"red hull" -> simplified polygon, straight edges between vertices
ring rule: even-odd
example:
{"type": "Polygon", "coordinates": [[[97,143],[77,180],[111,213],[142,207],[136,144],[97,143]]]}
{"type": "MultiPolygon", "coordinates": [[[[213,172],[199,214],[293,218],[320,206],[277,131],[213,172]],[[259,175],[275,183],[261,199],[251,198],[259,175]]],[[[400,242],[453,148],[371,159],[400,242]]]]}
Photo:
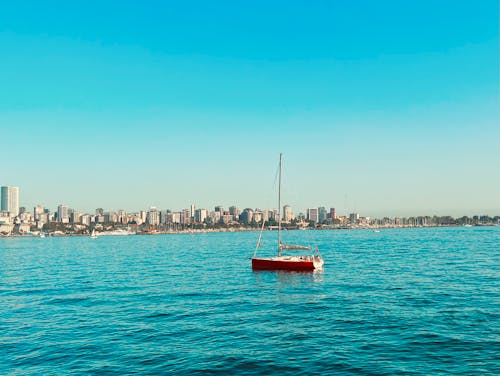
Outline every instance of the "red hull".
{"type": "Polygon", "coordinates": [[[299,261],[286,261],[280,260],[266,259],[252,258],[252,268],[258,270],[282,270],[305,271],[314,270],[315,268],[313,262],[305,260],[299,261]]]}

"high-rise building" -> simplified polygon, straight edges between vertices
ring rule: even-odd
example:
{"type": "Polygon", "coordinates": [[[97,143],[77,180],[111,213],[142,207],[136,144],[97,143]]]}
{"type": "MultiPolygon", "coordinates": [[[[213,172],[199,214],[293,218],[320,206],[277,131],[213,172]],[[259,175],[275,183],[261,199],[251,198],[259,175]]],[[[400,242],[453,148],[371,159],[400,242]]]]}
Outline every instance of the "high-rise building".
{"type": "Polygon", "coordinates": [[[49,211],[42,206],[38,205],[34,207],[33,214],[33,218],[37,227],[38,228],[42,228],[45,223],[49,222],[49,217],[48,213],[49,211]]]}
{"type": "Polygon", "coordinates": [[[322,223],[327,220],[327,211],[325,207],[319,207],[318,210],[318,220],[321,224],[322,223]]]}
{"type": "Polygon", "coordinates": [[[199,223],[203,223],[207,217],[208,215],[208,210],[206,209],[196,209],[195,212],[195,222],[199,223]]]}
{"type": "Polygon", "coordinates": [[[263,210],[262,213],[262,219],[264,222],[268,222],[270,218],[270,210],[263,210]]]}
{"type": "Polygon", "coordinates": [[[16,217],[19,213],[19,187],[5,186],[1,186],[1,200],[0,211],[7,211],[11,217],[16,217]]]}
{"type": "Polygon", "coordinates": [[[229,211],[231,215],[232,215],[234,220],[238,220],[239,218],[240,213],[241,213],[240,209],[239,209],[235,206],[231,206],[230,208],[229,206],[229,211]]]}
{"type": "Polygon", "coordinates": [[[253,221],[253,217],[254,213],[253,209],[247,208],[245,209],[244,209],[240,216],[240,221],[244,223],[249,223],[253,221]]]}
{"type": "Polygon", "coordinates": [[[258,212],[257,210],[253,212],[253,216],[252,221],[257,223],[261,223],[263,219],[263,212],[259,210],[258,212]]]}
{"type": "Polygon", "coordinates": [[[359,213],[350,213],[349,218],[350,222],[353,223],[357,223],[359,219],[359,213]]]}
{"type": "Polygon", "coordinates": [[[287,223],[291,221],[293,219],[293,215],[291,207],[292,206],[286,205],[283,208],[283,221],[287,223]]]}
{"type": "Polygon", "coordinates": [[[319,219],[319,213],[318,208],[308,208],[307,211],[307,220],[312,221],[315,223],[318,223],[319,219]]]}
{"type": "Polygon", "coordinates": [[[172,215],[172,223],[177,224],[181,223],[181,212],[173,212],[172,215]]]}
{"type": "Polygon", "coordinates": [[[62,204],[58,206],[57,217],[58,222],[67,223],[69,223],[69,207],[65,205],[62,204]]]}
{"type": "Polygon", "coordinates": [[[156,207],[151,207],[147,214],[146,222],[150,225],[152,226],[156,226],[160,224],[160,214],[156,207]]]}
{"type": "Polygon", "coordinates": [[[333,220],[337,219],[336,218],[336,212],[335,208],[330,208],[330,218],[333,220]]]}
{"type": "Polygon", "coordinates": [[[80,217],[80,223],[86,225],[86,226],[90,226],[91,222],[91,216],[87,214],[85,214],[80,217]]]}
{"type": "Polygon", "coordinates": [[[191,222],[191,213],[190,209],[183,209],[181,212],[181,224],[185,225],[189,225],[191,222]]]}
{"type": "Polygon", "coordinates": [[[113,223],[119,222],[118,221],[118,217],[116,213],[112,211],[108,212],[105,212],[104,215],[104,222],[113,223]]]}
{"type": "Polygon", "coordinates": [[[122,224],[127,224],[128,220],[127,213],[123,210],[121,208],[118,212],[118,222],[122,224]]]}
{"type": "Polygon", "coordinates": [[[38,205],[34,207],[34,220],[37,221],[43,216],[44,212],[44,207],[42,205],[38,205]]]}

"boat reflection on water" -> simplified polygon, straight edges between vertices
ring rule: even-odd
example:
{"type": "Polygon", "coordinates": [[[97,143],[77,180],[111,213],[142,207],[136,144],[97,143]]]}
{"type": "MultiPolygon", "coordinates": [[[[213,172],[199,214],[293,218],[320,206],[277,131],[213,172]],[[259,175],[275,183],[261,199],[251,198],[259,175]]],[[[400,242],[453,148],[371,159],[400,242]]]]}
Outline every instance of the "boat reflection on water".
{"type": "Polygon", "coordinates": [[[289,285],[300,284],[304,282],[312,282],[316,283],[323,282],[324,276],[324,269],[319,269],[303,271],[277,270],[255,270],[251,270],[259,282],[268,282],[274,279],[281,283],[289,285]]]}

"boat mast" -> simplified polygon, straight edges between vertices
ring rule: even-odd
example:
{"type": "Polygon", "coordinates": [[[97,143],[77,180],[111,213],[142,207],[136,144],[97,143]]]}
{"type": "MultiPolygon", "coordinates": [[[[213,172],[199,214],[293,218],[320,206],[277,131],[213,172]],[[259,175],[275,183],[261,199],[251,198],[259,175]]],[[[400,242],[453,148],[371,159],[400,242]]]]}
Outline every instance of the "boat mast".
{"type": "Polygon", "coordinates": [[[279,168],[279,182],[278,203],[278,256],[281,256],[281,204],[281,194],[282,174],[282,153],[280,153],[279,168]]]}

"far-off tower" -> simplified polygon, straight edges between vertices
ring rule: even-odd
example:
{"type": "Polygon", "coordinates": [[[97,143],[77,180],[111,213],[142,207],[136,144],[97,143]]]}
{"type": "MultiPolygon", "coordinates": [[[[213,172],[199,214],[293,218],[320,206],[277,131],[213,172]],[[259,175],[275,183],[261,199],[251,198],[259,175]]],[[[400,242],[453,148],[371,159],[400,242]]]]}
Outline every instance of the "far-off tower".
{"type": "Polygon", "coordinates": [[[19,187],[3,186],[1,188],[1,201],[0,210],[9,212],[10,217],[16,217],[19,213],[19,187]]]}

